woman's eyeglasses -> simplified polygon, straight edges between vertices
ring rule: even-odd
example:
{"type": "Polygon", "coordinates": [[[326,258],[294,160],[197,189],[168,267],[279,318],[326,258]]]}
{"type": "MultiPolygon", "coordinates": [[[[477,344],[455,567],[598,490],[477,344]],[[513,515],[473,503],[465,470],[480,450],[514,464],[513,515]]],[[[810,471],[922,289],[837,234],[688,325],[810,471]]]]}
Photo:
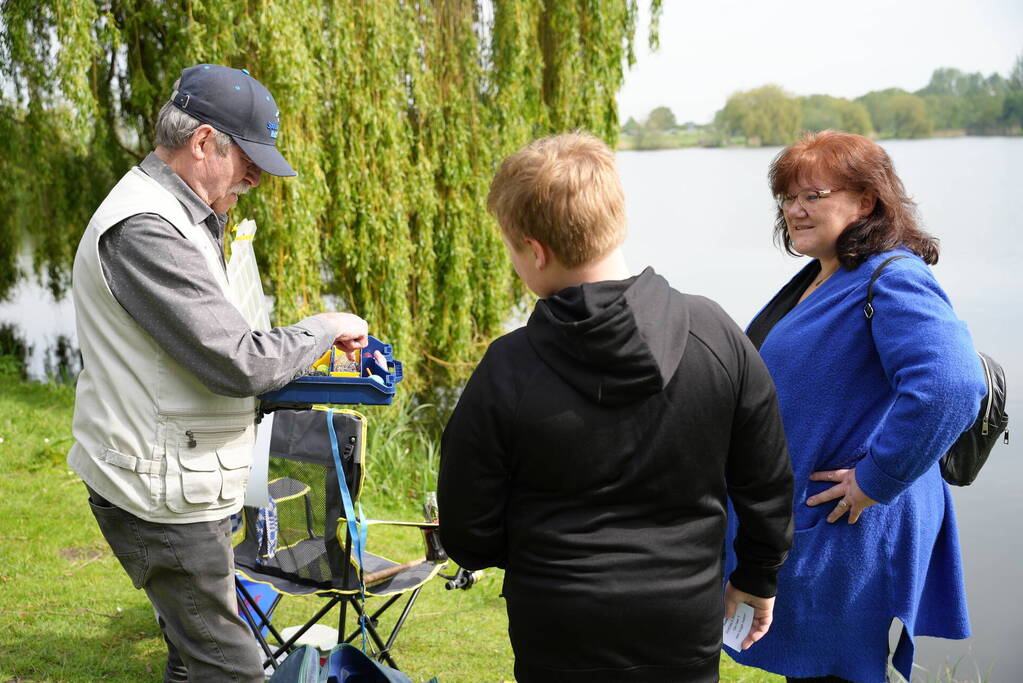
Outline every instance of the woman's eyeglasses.
{"type": "Polygon", "coordinates": [[[783,211],[789,209],[797,200],[804,209],[809,210],[821,199],[829,196],[833,193],[842,191],[840,188],[830,189],[802,190],[795,195],[778,194],[775,197],[778,207],[783,211]]]}

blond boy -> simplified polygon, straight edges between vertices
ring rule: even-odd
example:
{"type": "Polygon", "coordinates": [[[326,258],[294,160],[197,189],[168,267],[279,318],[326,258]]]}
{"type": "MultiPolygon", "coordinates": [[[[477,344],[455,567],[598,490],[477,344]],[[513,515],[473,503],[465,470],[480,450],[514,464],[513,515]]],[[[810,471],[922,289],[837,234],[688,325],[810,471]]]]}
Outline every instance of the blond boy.
{"type": "Polygon", "coordinates": [[[443,436],[439,492],[443,542],[450,556],[466,568],[503,567],[504,587],[517,681],[717,681],[723,617],[743,601],[755,607],[755,626],[743,645],[750,646],[770,627],[776,576],[791,543],[791,473],[772,382],[755,350],[725,313],[708,298],[678,293],[650,268],[631,276],[620,248],[626,233],[624,196],[611,151],[593,135],[573,133],[538,140],[503,161],[487,197],[519,277],[540,298],[526,326],[495,340],[467,384],[443,436]],[[736,547],[739,563],[722,596],[722,555],[728,498],[741,525],[736,547]]]}

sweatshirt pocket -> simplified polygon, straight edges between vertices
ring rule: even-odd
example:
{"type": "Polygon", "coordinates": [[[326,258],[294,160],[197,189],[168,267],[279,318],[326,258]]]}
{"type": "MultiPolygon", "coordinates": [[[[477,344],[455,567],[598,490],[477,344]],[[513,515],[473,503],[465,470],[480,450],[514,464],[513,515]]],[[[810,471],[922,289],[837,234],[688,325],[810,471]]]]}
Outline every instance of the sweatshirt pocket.
{"type": "Polygon", "coordinates": [[[167,466],[165,480],[167,508],[175,512],[186,513],[233,507],[244,494],[250,466],[254,431],[251,419],[175,416],[165,422],[167,466]]]}

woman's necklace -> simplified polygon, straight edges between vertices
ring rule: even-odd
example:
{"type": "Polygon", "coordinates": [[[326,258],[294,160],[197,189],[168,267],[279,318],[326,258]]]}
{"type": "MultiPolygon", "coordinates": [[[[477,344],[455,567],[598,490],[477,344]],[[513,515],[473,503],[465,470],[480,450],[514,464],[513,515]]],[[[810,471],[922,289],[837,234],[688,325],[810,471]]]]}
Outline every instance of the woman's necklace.
{"type": "Polygon", "coordinates": [[[827,274],[823,274],[823,270],[818,274],[817,278],[808,286],[804,289],[797,303],[802,303],[811,293],[815,292],[817,288],[830,278],[838,269],[837,264],[832,271],[831,269],[827,274]]]}
{"type": "Polygon", "coordinates": [[[838,269],[831,271],[825,275],[818,277],[818,279],[812,283],[811,289],[814,289],[822,284],[834,274],[838,269]]]}

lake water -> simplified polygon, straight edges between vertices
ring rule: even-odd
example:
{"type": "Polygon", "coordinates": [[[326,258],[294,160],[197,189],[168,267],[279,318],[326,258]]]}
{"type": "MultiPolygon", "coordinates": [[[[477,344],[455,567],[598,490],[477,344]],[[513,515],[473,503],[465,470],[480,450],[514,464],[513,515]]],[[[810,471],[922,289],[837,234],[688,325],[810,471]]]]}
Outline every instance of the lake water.
{"type": "MultiPolygon", "coordinates": [[[[766,183],[766,169],[777,148],[756,149],[701,149],[619,153],[618,162],[626,192],[630,235],[624,248],[634,273],[650,264],[678,289],[715,298],[743,327],[766,301],[804,262],[779,252],[772,244],[773,201],[766,183]]],[[[960,138],[884,142],[904,183],[918,203],[927,229],[941,239],[942,257],[934,272],[951,298],[960,317],[968,322],[977,346],[1003,363],[1010,389],[1009,414],[1023,420],[1023,318],[1023,241],[1018,237],[1023,210],[1023,138],[960,138]]],[[[1023,432],[1008,446],[998,444],[978,481],[971,487],[953,489],[959,522],[974,637],[964,642],[919,638],[917,663],[929,671],[931,681],[946,663],[959,662],[959,678],[980,680],[973,670],[991,671],[990,682],[1023,680],[1023,495],[1023,432]]],[[[34,377],[43,376],[45,354],[60,333],[74,338],[73,309],[67,301],[55,303],[47,290],[25,281],[12,302],[0,304],[0,322],[15,322],[35,347],[30,367],[34,377]]]]}
{"type": "MultiPolygon", "coordinates": [[[[49,290],[38,283],[33,275],[17,284],[10,301],[0,302],[0,325],[8,323],[16,326],[18,336],[30,346],[27,364],[29,375],[35,379],[45,379],[48,365],[52,368],[54,364],[53,351],[60,336],[66,336],[77,349],[73,306],[69,297],[56,301],[49,290]]],[[[19,259],[19,266],[23,272],[31,272],[31,255],[22,252],[19,259]]]]}
{"type": "MultiPolygon", "coordinates": [[[[756,149],[701,149],[618,153],[618,164],[625,188],[630,233],[624,248],[633,273],[650,264],[678,289],[715,298],[743,328],[769,297],[806,262],[780,252],[772,243],[773,204],[765,173],[778,148],[756,149]]],[[[907,189],[918,203],[926,228],[941,239],[941,258],[934,271],[962,319],[968,322],[976,346],[999,360],[1006,372],[1010,398],[1008,411],[1018,426],[1023,418],[1023,244],[1023,138],[959,138],[884,142],[907,189]]],[[[958,671],[959,680],[981,680],[974,670],[991,671],[991,682],[1023,681],[1023,445],[1023,431],[1007,446],[999,442],[977,481],[971,487],[953,488],[963,551],[973,637],[964,641],[919,638],[917,662],[932,675],[962,658],[958,671]]]]}

